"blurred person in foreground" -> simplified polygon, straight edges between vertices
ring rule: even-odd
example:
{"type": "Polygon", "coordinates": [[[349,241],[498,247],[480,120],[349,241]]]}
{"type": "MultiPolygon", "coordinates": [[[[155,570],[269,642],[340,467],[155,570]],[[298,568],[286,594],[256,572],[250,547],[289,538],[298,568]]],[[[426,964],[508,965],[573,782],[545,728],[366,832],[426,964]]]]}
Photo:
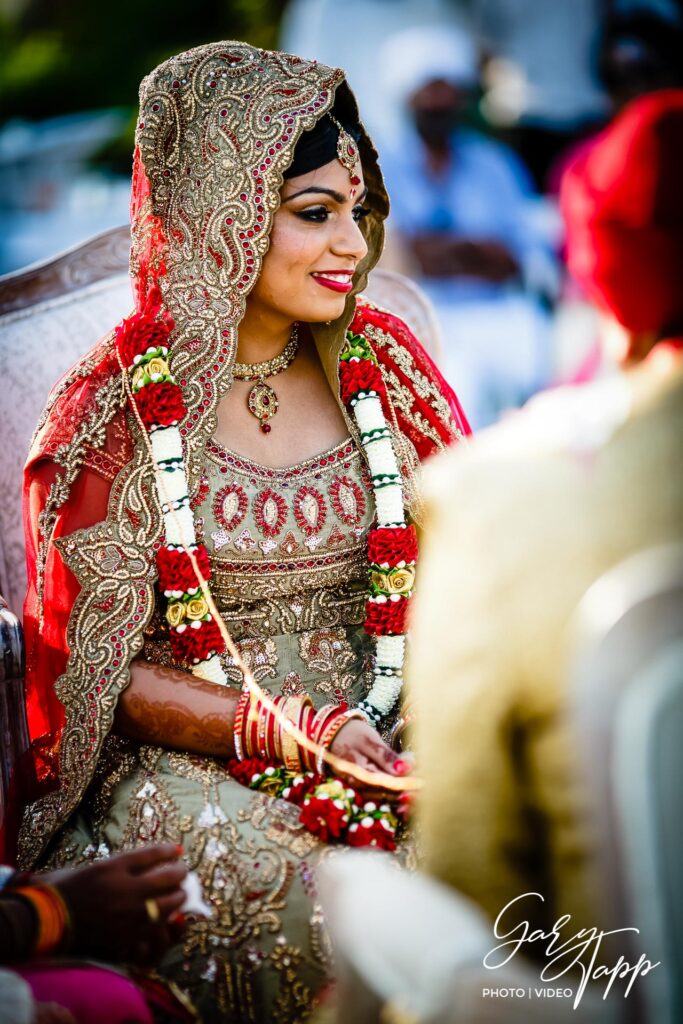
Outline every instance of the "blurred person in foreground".
{"type": "Polygon", "coordinates": [[[563,913],[572,915],[563,936],[601,925],[595,882],[596,839],[589,826],[589,804],[568,713],[567,669],[573,615],[583,595],[602,574],[639,549],[683,540],[683,479],[679,471],[683,429],[683,376],[680,355],[683,338],[683,199],[678,178],[683,149],[683,90],[671,90],[643,97],[626,108],[589,154],[570,169],[562,190],[571,268],[588,287],[611,322],[611,344],[617,338],[621,372],[609,380],[540,397],[513,418],[483,435],[462,453],[442,456],[432,467],[426,483],[427,515],[409,673],[416,710],[416,749],[424,786],[418,807],[428,870],[478,904],[493,921],[517,897],[538,891],[545,900],[525,899],[506,912],[505,931],[520,919],[548,931],[563,913]]]}
{"type": "Polygon", "coordinates": [[[530,215],[535,201],[529,175],[518,157],[504,145],[466,126],[465,116],[478,85],[478,54],[473,40],[463,27],[432,26],[401,31],[388,39],[380,55],[380,75],[389,110],[397,111],[397,131],[384,147],[382,164],[392,198],[388,255],[385,261],[417,278],[437,309],[444,337],[446,377],[458,380],[473,428],[492,423],[503,409],[521,404],[547,380],[546,319],[532,289],[541,278],[545,284],[551,257],[530,215]]]}
{"type": "Polygon", "coordinates": [[[153,1023],[152,1007],[165,1013],[165,1020],[183,1022],[194,1019],[161,984],[140,978],[141,989],[120,970],[93,963],[93,959],[115,963],[147,963],[170,945],[182,921],[180,910],[187,897],[181,885],[188,872],[181,859],[183,848],[170,843],[148,846],[75,868],[40,874],[28,874],[0,865],[0,965],[9,969],[0,970],[0,1024],[120,1024],[124,1022],[153,1023]]]}

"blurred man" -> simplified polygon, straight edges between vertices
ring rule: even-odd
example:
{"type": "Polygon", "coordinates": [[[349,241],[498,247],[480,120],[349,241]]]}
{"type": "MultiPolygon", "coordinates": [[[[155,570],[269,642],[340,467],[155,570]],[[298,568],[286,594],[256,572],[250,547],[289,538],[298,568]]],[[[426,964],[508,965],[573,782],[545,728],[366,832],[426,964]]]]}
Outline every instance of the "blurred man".
{"type": "Polygon", "coordinates": [[[540,269],[545,273],[549,256],[529,214],[534,201],[529,177],[519,159],[504,146],[465,126],[464,117],[478,86],[478,55],[471,38],[462,28],[427,28],[407,30],[390,37],[380,53],[380,72],[387,104],[399,114],[395,131],[381,143],[382,165],[391,199],[389,255],[396,267],[416,276],[436,307],[444,337],[446,375],[457,382],[473,425],[482,426],[494,421],[502,409],[520,403],[547,381],[548,357],[544,315],[526,287],[540,269]]]}
{"type": "Polygon", "coordinates": [[[630,105],[566,177],[563,194],[571,266],[609,316],[622,373],[607,381],[542,397],[505,424],[486,433],[465,450],[442,456],[432,468],[427,487],[427,516],[409,668],[412,691],[417,706],[416,749],[424,786],[419,808],[428,870],[478,903],[492,919],[525,892],[544,896],[514,908],[507,925],[520,915],[545,931],[564,913],[572,915],[567,935],[601,924],[593,876],[594,836],[587,826],[587,797],[568,713],[567,669],[572,618],[582,596],[602,574],[639,549],[683,540],[683,478],[679,470],[683,436],[683,290],[683,196],[679,181],[683,149],[683,90],[672,90],[647,96],[630,105]]]}

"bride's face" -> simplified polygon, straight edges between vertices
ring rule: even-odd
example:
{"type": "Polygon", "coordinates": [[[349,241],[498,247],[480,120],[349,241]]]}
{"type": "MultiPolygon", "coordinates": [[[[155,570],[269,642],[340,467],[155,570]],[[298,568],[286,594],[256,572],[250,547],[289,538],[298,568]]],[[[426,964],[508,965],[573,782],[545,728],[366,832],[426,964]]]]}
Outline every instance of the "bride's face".
{"type": "Polygon", "coordinates": [[[367,252],[367,245],[358,225],[367,211],[364,202],[367,191],[362,176],[353,196],[349,173],[336,159],[320,168],[287,180],[281,190],[281,204],[274,218],[269,249],[264,259],[262,270],[249,298],[249,305],[258,305],[265,316],[274,314],[290,321],[321,322],[336,319],[343,312],[346,296],[351,289],[353,273],[367,252]]]}

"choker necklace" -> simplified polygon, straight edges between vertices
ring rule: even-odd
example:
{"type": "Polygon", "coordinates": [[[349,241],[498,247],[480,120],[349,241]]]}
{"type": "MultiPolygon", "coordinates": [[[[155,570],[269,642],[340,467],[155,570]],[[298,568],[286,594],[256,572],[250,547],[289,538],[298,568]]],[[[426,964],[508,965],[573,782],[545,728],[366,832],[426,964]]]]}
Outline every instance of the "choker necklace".
{"type": "Polygon", "coordinates": [[[279,403],[276,393],[272,387],[265,383],[265,378],[273,376],[286,370],[293,362],[298,352],[299,346],[298,324],[295,323],[289,340],[283,351],[271,360],[257,363],[235,363],[233,371],[234,380],[255,381],[254,387],[250,390],[247,401],[249,410],[259,420],[262,433],[269,433],[272,429],[268,422],[277,412],[279,403]]]}

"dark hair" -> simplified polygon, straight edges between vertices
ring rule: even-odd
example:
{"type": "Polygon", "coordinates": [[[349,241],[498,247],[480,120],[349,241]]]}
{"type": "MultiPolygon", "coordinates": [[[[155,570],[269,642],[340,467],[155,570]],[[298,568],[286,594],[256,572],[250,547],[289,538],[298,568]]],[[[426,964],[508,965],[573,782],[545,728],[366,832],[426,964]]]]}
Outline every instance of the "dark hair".
{"type": "MultiPolygon", "coordinates": [[[[285,179],[301,175],[325,165],[336,158],[339,130],[329,115],[325,115],[320,118],[312,129],[303,133],[296,145],[292,162],[284,174],[285,179]]],[[[333,108],[332,113],[334,117],[351,136],[358,142],[361,135],[359,126],[351,124],[333,108]]]]}

